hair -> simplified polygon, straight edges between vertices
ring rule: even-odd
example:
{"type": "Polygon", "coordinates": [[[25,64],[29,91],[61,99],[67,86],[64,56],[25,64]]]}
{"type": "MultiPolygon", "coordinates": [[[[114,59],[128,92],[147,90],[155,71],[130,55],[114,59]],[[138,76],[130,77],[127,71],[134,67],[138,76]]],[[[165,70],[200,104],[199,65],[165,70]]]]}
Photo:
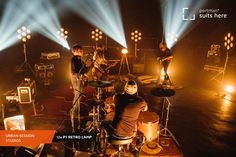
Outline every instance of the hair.
{"type": "Polygon", "coordinates": [[[81,46],[77,44],[75,44],[72,49],[73,52],[78,50],[82,50],[82,46],[81,46]]]}

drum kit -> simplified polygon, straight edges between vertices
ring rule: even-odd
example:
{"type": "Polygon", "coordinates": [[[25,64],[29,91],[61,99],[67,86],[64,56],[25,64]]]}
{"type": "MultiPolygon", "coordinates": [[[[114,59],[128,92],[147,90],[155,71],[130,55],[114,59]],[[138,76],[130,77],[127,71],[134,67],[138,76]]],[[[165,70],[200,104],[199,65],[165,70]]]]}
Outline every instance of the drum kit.
{"type": "MultiPolygon", "coordinates": [[[[150,91],[153,96],[161,97],[163,100],[163,104],[161,119],[163,123],[159,124],[159,115],[155,112],[148,112],[150,111],[141,112],[138,118],[137,127],[138,131],[142,133],[144,138],[141,148],[142,151],[148,154],[155,154],[159,153],[164,145],[160,144],[159,145],[160,135],[166,137],[171,137],[176,143],[179,147],[178,141],[168,128],[169,112],[171,104],[168,98],[174,95],[175,91],[171,89],[155,88],[150,91]],[[165,113],[165,119],[163,117],[165,113]]],[[[101,125],[102,120],[112,120],[114,116],[115,105],[114,102],[114,96],[108,97],[104,100],[102,99],[103,89],[111,86],[111,82],[107,81],[100,81],[92,81],[88,82],[88,85],[95,88],[96,94],[95,102],[92,106],[92,113],[88,115],[92,116],[92,122],[84,130],[91,133],[97,133],[100,137],[103,131],[101,125]],[[101,111],[104,111],[106,114],[105,118],[103,119],[101,115],[101,111]]]]}
{"type": "Polygon", "coordinates": [[[151,95],[159,97],[163,99],[161,119],[162,123],[160,125],[159,121],[159,117],[157,113],[156,112],[152,112],[144,111],[146,112],[141,112],[138,119],[138,130],[142,133],[145,138],[145,139],[141,147],[142,151],[148,154],[156,154],[160,152],[165,145],[161,144],[160,143],[160,135],[164,137],[170,137],[175,141],[178,146],[180,146],[180,145],[175,137],[168,128],[169,112],[171,104],[168,98],[169,97],[173,96],[175,93],[175,91],[171,89],[167,88],[163,88],[159,87],[160,88],[153,88],[151,91],[151,95]],[[165,119],[164,117],[165,114],[165,119]]]}

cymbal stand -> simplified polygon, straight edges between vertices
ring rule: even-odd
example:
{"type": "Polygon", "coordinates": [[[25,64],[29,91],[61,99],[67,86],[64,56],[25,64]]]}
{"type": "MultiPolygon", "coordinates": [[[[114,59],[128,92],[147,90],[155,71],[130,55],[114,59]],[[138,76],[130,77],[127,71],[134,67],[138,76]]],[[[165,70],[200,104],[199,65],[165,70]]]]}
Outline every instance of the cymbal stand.
{"type": "Polygon", "coordinates": [[[165,105],[166,107],[166,114],[165,123],[164,127],[160,130],[160,135],[164,136],[165,137],[170,137],[175,141],[178,146],[180,146],[180,145],[176,138],[168,128],[169,114],[170,106],[172,105],[167,97],[163,97],[163,105],[162,112],[162,116],[163,118],[164,110],[165,105]]]}
{"type": "Polygon", "coordinates": [[[96,90],[96,101],[97,99],[96,105],[93,105],[92,112],[93,121],[89,127],[88,125],[88,130],[89,128],[88,132],[94,131],[95,133],[96,129],[99,133],[100,127],[100,104],[102,101],[101,97],[102,93],[102,91],[101,87],[97,87],[96,90]]]}

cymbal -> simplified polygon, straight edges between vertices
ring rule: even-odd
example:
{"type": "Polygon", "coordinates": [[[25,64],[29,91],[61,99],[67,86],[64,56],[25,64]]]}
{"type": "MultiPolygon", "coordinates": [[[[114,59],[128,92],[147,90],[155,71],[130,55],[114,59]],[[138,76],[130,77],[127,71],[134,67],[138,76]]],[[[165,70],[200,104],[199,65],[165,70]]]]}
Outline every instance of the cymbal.
{"type": "Polygon", "coordinates": [[[153,140],[155,141],[149,141],[145,142],[141,148],[142,151],[148,154],[154,154],[152,155],[157,154],[163,149],[159,146],[159,145],[157,141],[153,140]]]}
{"type": "Polygon", "coordinates": [[[93,87],[103,87],[101,88],[111,86],[111,82],[107,81],[90,81],[88,84],[93,87]]]}
{"type": "Polygon", "coordinates": [[[155,96],[162,97],[170,97],[174,95],[175,95],[175,91],[172,89],[167,89],[159,87],[151,89],[151,94],[155,96]]]}

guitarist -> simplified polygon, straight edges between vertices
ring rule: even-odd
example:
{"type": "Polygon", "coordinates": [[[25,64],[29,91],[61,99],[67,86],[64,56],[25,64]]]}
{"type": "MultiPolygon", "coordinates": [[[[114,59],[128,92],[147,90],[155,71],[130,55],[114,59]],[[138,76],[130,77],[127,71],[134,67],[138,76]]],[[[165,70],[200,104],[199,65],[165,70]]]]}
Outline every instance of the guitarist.
{"type": "MultiPolygon", "coordinates": [[[[77,108],[78,113],[78,117],[80,116],[80,96],[82,95],[83,91],[84,83],[84,79],[89,69],[86,65],[82,60],[81,58],[83,57],[83,50],[81,46],[76,44],[76,45],[73,46],[72,51],[73,56],[72,57],[70,63],[71,79],[74,95],[73,103],[73,107],[71,111],[72,113],[70,114],[74,116],[76,108],[77,108]]],[[[78,129],[80,125],[80,119],[78,118],[78,129]]]]}
{"type": "MultiPolygon", "coordinates": [[[[168,67],[173,57],[171,52],[169,48],[168,48],[166,43],[165,42],[161,42],[159,45],[160,52],[158,57],[158,61],[159,60],[162,67],[164,71],[164,82],[168,81],[169,79],[168,72],[167,74],[168,67]]],[[[161,71],[161,69],[159,75],[160,74],[161,76],[161,71]]]]}
{"type": "Polygon", "coordinates": [[[107,69],[108,63],[106,59],[105,58],[104,53],[104,49],[102,45],[98,45],[95,51],[94,52],[93,58],[94,62],[94,66],[93,73],[94,79],[99,80],[106,80],[107,78],[106,79],[106,74],[108,73],[107,69]]]}

